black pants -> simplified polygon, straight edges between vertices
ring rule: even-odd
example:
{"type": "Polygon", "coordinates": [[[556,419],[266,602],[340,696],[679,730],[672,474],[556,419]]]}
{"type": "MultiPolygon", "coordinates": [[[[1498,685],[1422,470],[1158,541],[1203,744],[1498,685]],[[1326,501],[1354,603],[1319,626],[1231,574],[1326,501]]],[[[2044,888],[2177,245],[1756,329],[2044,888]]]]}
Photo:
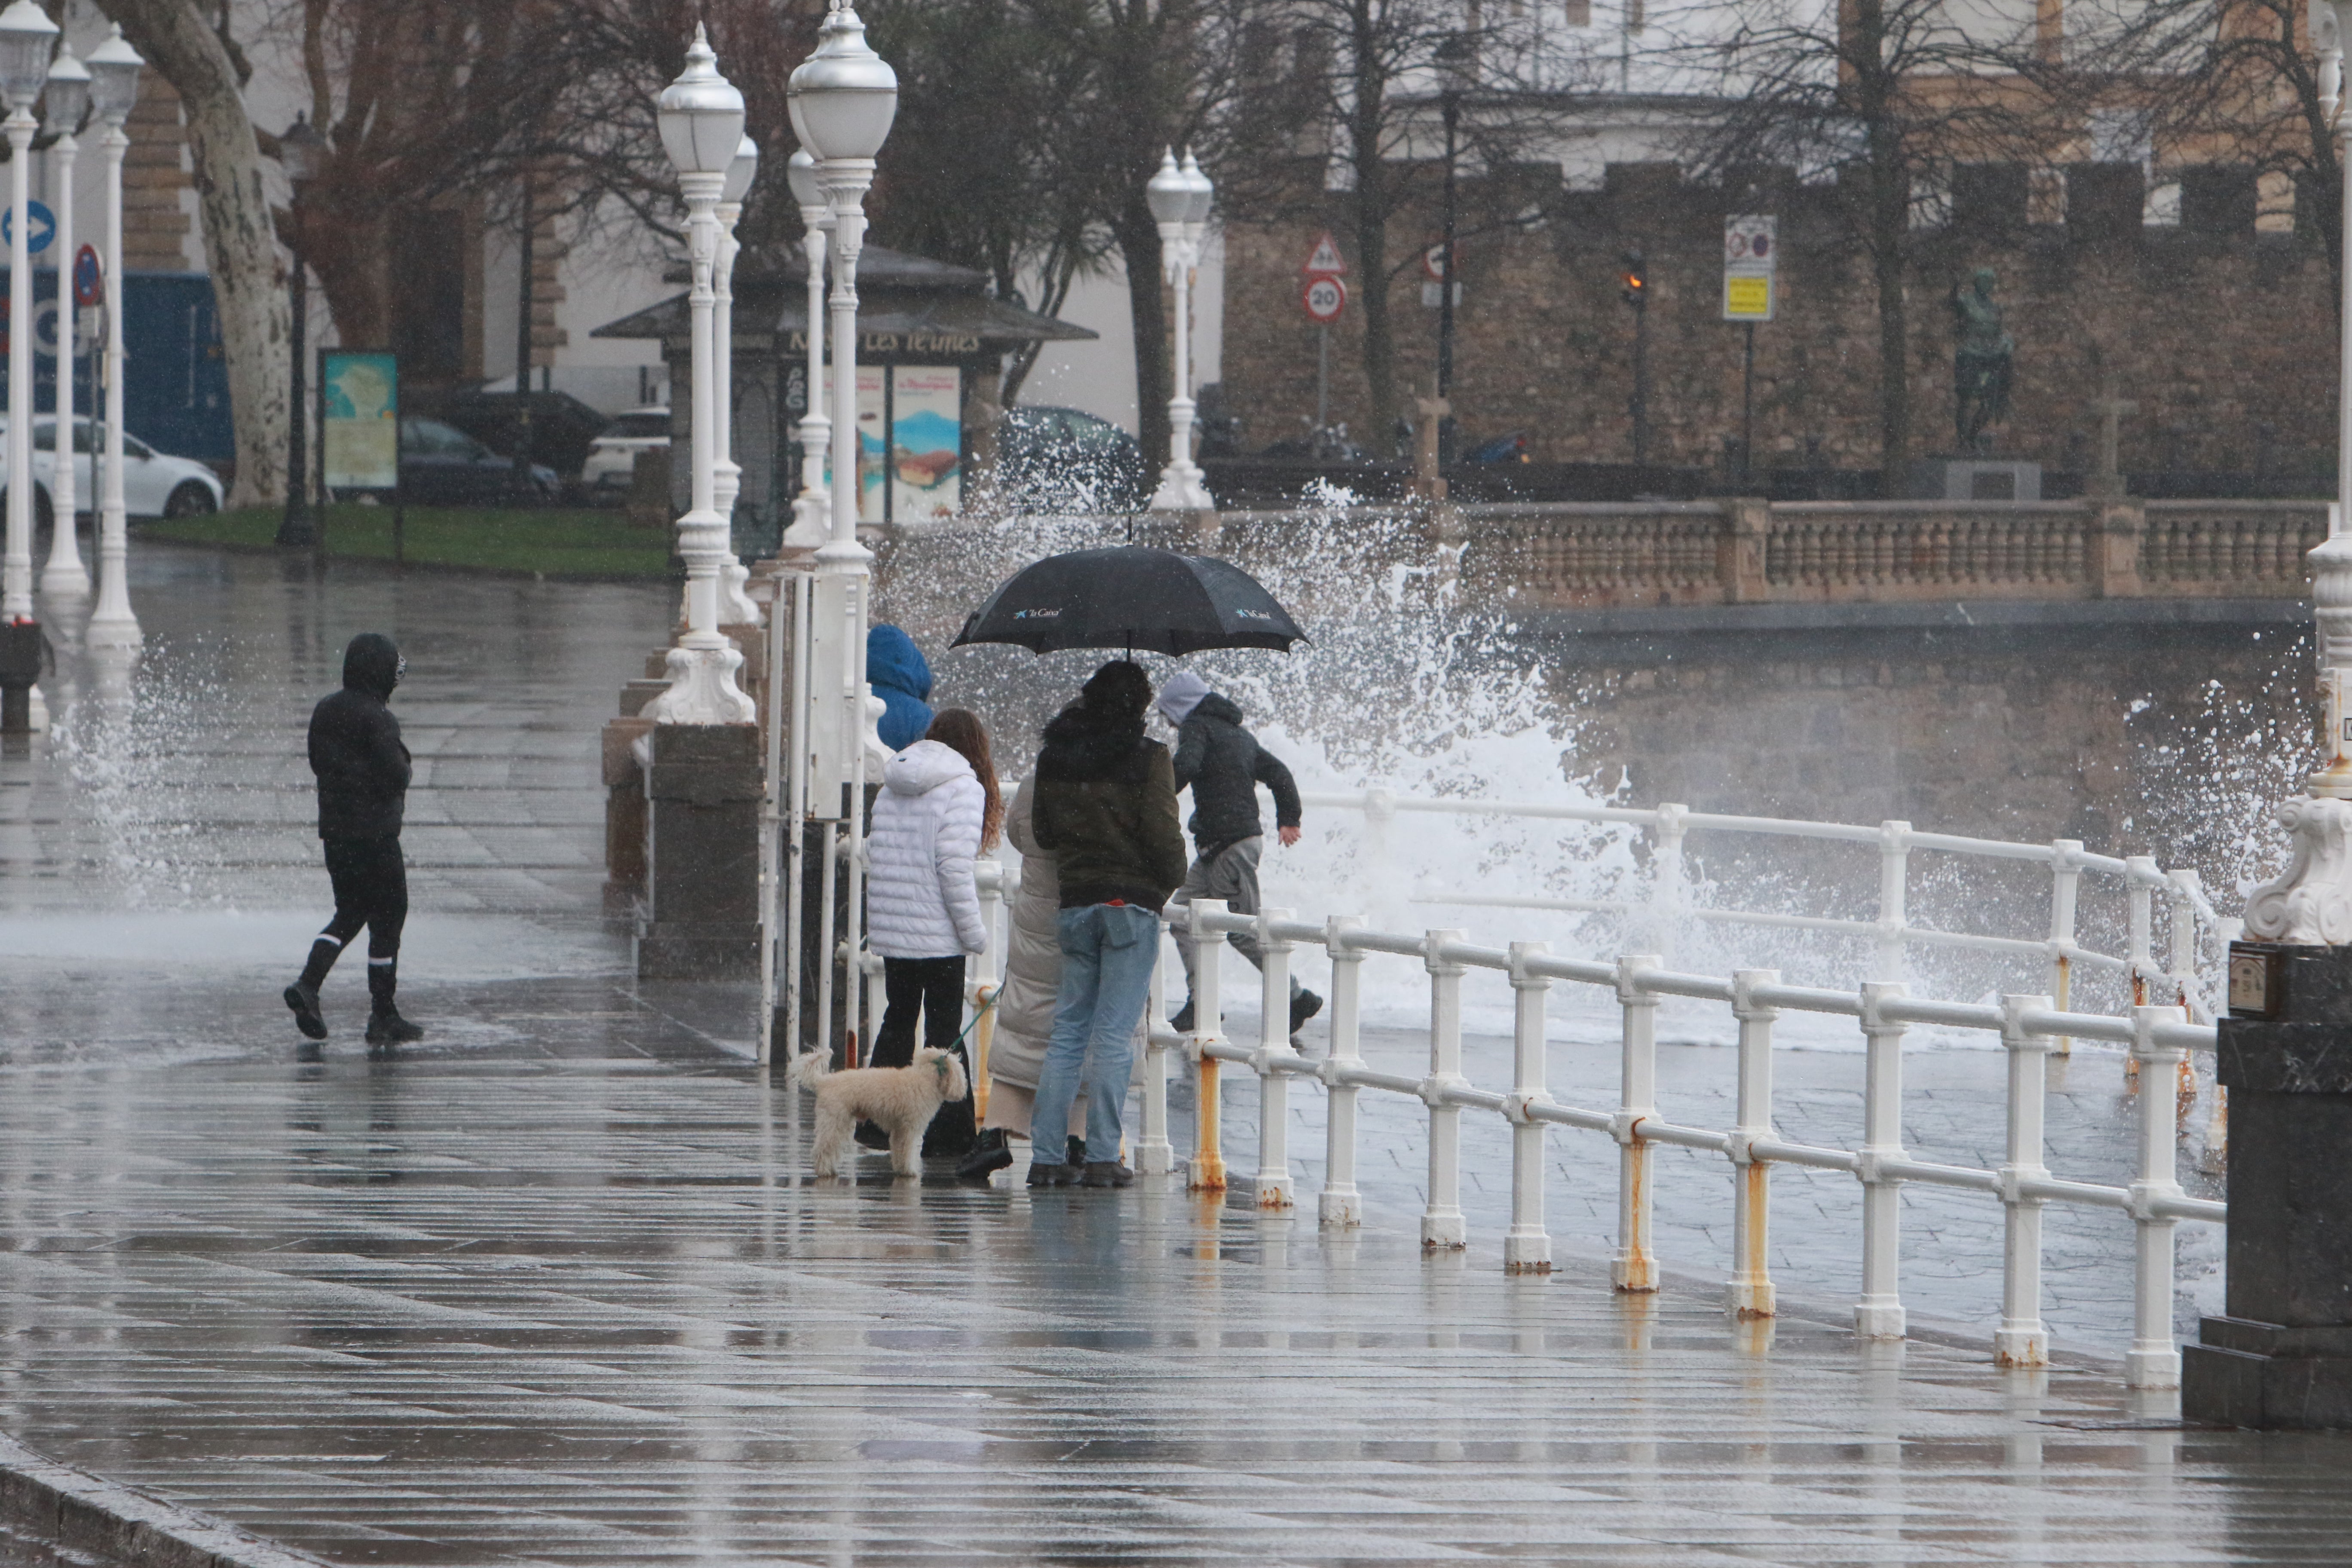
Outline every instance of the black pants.
{"type": "Polygon", "coordinates": [[[408,903],[404,863],[398,837],[369,840],[325,839],[324,855],[336,904],[332,918],[316,939],[302,979],[315,988],[362,927],[368,931],[370,994],[381,1005],[391,1002],[396,980],[396,961],[408,903]]]}
{"type": "MultiPolygon", "coordinates": [[[[869,1066],[904,1067],[911,1064],[916,1047],[917,1015],[921,1014],[925,1047],[953,1050],[964,1063],[968,1082],[971,1073],[968,1054],[955,1045],[961,1033],[966,960],[961,955],[925,959],[884,958],[885,1014],[875,1038],[869,1066]]],[[[942,1105],[925,1137],[924,1153],[959,1158],[971,1148],[976,1131],[970,1089],[961,1101],[942,1105]]]]}

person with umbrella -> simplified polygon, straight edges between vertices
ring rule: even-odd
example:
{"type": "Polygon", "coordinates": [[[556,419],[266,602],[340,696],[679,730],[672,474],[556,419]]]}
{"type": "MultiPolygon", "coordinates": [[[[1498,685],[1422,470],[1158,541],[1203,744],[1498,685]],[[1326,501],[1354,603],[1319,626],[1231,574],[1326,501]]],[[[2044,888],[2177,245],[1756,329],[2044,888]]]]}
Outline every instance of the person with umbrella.
{"type": "Polygon", "coordinates": [[[1039,1076],[1031,1125],[1030,1186],[1125,1187],[1135,1178],[1118,1157],[1136,1025],[1144,1008],[1158,952],[1160,910],[1187,870],[1171,754],[1143,731],[1152,689],[1140,667],[1119,659],[1102,666],[1085,684],[1078,700],[1048,722],[1036,764],[1033,829],[1037,843],[1055,858],[1061,895],[1055,929],[1064,961],[1052,1032],[1039,1076]],[[1088,1100],[1084,1171],[1043,1156],[1064,1151],[1072,1106],[1082,1082],[1088,1100]]]}
{"type": "MultiPolygon", "coordinates": [[[[1172,766],[1177,789],[1192,792],[1194,808],[1190,823],[1197,854],[1173,901],[1189,905],[1196,898],[1222,898],[1234,914],[1255,914],[1260,907],[1259,867],[1263,850],[1263,828],[1255,789],[1262,784],[1273,794],[1279,840],[1286,847],[1299,842],[1301,801],[1291,772],[1243,726],[1241,709],[1191,670],[1179,669],[1162,686],[1157,708],[1179,731],[1172,766]]],[[[1194,1028],[1192,987],[1197,966],[1197,941],[1187,929],[1176,938],[1187,975],[1188,997],[1170,1026],[1180,1034],[1194,1028]]],[[[1293,1034],[1321,1009],[1322,999],[1291,977],[1288,1027],[1293,1034]]],[[[1228,940],[1255,967],[1264,968],[1258,942],[1246,932],[1232,932],[1228,940]]]]}

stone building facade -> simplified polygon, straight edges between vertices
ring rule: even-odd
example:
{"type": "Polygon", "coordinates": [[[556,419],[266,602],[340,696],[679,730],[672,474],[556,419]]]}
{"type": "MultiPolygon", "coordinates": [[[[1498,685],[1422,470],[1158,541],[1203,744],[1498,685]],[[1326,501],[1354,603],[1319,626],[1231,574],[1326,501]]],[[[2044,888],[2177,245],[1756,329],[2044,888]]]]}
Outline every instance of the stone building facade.
{"type": "MultiPolygon", "coordinates": [[[[2013,417],[1994,434],[2000,451],[2080,472],[2096,461],[2103,386],[2138,405],[2121,423],[2120,467],[2127,473],[2196,470],[2325,476],[2332,466],[2336,374],[2332,271],[2318,236],[2258,221],[2252,170],[2183,171],[2178,223],[2149,224],[2138,166],[2090,164],[2065,169],[2062,201],[2021,166],[1958,170],[1944,222],[1913,230],[1908,258],[1914,457],[1952,448],[1951,289],[1979,265],[1994,267],[2018,353],[2013,417]]],[[[1463,206],[1518,218],[1461,242],[1453,404],[1465,445],[1523,430],[1535,462],[1631,461],[1635,313],[1621,300],[1621,257],[1637,247],[1647,258],[1650,461],[1722,466],[1741,426],[1743,329],[1719,319],[1724,219],[1731,210],[1777,214],[1781,247],[1779,319],[1755,330],[1754,418],[1757,467],[1874,468],[1879,459],[1878,325],[1872,267],[1840,216],[1837,188],[1775,179],[1728,198],[1723,187],[1686,181],[1668,164],[1612,164],[1600,191],[1565,189],[1555,170],[1510,170],[1510,191],[1471,189],[1463,206]]],[[[1316,408],[1317,331],[1301,309],[1299,268],[1324,227],[1339,237],[1354,298],[1331,337],[1331,414],[1377,455],[1389,455],[1391,433],[1368,430],[1359,300],[1367,283],[1355,268],[1343,193],[1324,215],[1269,225],[1227,220],[1227,321],[1223,391],[1250,450],[1297,433],[1316,408]]],[[[1390,252],[1412,263],[1390,284],[1403,407],[1433,383],[1438,311],[1417,259],[1438,232],[1433,211],[1394,223],[1390,252]]]]}

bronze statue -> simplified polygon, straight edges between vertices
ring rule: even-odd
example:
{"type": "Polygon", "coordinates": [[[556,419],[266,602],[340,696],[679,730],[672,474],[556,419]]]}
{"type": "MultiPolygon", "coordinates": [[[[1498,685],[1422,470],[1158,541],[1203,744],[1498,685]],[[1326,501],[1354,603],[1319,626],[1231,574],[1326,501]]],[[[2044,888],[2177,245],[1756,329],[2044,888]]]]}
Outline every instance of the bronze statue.
{"type": "Polygon", "coordinates": [[[1955,285],[1951,297],[1956,335],[1954,374],[1956,437],[1961,451],[1989,451],[1988,426],[2006,420],[2010,408],[2015,342],[2004,329],[2002,307],[1991,298],[1998,278],[1992,268],[1976,268],[1966,291],[1955,285]]]}

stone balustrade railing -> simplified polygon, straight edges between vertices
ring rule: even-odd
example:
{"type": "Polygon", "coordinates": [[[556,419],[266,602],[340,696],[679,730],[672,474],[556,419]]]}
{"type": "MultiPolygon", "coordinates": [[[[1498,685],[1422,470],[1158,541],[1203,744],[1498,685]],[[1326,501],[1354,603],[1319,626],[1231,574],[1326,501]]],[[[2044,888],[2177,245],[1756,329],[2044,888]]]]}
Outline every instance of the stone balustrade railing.
{"type": "Polygon", "coordinates": [[[2133,499],[2032,503],[1883,502],[1772,504],[1757,499],[1675,503],[1465,506],[1447,518],[1463,548],[1462,572],[1539,607],[1586,608],[1683,605],[2126,598],[2301,598],[2309,592],[2303,555],[2326,535],[2326,505],[2315,501],[2144,501],[2133,499]]]}

